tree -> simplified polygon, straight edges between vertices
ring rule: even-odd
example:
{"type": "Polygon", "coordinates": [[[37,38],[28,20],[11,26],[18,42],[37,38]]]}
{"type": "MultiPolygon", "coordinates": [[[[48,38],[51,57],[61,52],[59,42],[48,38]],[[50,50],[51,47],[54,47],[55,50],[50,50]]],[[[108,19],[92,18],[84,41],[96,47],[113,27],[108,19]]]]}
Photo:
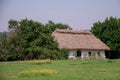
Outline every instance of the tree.
{"type": "Polygon", "coordinates": [[[68,29],[66,28],[71,29],[73,28],[71,28],[67,25],[66,24],[58,23],[55,24],[55,23],[51,21],[47,21],[49,22],[44,26],[51,28],[50,29],[52,33],[55,29],[68,29]]]}
{"type": "Polygon", "coordinates": [[[8,25],[10,31],[12,31],[17,30],[18,26],[18,24],[19,22],[15,20],[12,20],[12,19],[7,23],[9,23],[9,27],[8,25]]]}
{"type": "Polygon", "coordinates": [[[24,19],[20,21],[12,20],[9,21],[9,26],[10,35],[9,37],[5,36],[6,35],[1,36],[0,41],[1,41],[0,50],[1,53],[0,60],[24,60],[37,59],[63,59],[67,58],[67,54],[68,50],[64,49],[59,49],[58,46],[57,42],[55,42],[53,36],[51,35],[54,30],[58,28],[63,29],[71,28],[68,25],[60,23],[55,24],[54,22],[50,21],[47,24],[43,25],[42,23],[31,20],[25,19],[24,19]],[[3,56],[6,56],[8,57],[4,57],[4,59],[3,58],[3,56]],[[3,45],[4,43],[4,47],[3,45]]]}
{"type": "Polygon", "coordinates": [[[94,23],[92,28],[91,31],[95,36],[99,38],[105,43],[113,50],[115,50],[120,51],[120,18],[116,18],[110,17],[108,18],[106,18],[106,20],[102,22],[98,21],[99,22],[94,23]]]}
{"type": "Polygon", "coordinates": [[[0,61],[7,61],[8,56],[9,58],[8,49],[7,51],[8,47],[8,45],[7,41],[8,43],[7,38],[7,33],[5,32],[1,33],[0,34],[0,61]]]}

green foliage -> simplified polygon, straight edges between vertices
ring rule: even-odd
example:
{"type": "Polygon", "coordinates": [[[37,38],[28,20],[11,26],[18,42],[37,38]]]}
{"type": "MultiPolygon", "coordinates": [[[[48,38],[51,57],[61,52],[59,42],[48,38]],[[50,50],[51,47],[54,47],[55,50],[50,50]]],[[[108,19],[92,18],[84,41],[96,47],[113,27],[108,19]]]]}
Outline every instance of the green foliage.
{"type": "Polygon", "coordinates": [[[6,32],[2,33],[0,35],[0,61],[7,61],[8,56],[9,58],[8,49],[7,51],[8,47],[7,43],[8,45],[7,40],[7,36],[6,32]]]}
{"type": "Polygon", "coordinates": [[[32,20],[24,19],[20,21],[12,20],[10,20],[9,23],[10,36],[8,37],[6,37],[6,35],[1,36],[0,40],[1,42],[0,48],[1,54],[0,60],[23,60],[40,59],[65,59],[67,54],[68,50],[62,49],[58,49],[58,45],[57,42],[55,42],[53,37],[51,35],[53,31],[57,28],[64,29],[69,28],[69,26],[64,24],[60,23],[55,24],[54,22],[50,21],[46,24],[44,25],[38,22],[32,20]],[[4,46],[2,45],[3,43],[4,45],[4,46]],[[6,59],[3,59],[4,58],[6,59]]]}
{"type": "Polygon", "coordinates": [[[105,18],[107,19],[103,22],[100,22],[100,21],[93,24],[93,26],[91,30],[94,35],[99,38],[105,43],[113,50],[115,50],[120,51],[120,19],[118,18],[119,19],[111,17],[109,18],[105,18]]]}
{"type": "Polygon", "coordinates": [[[71,29],[73,29],[68,26],[68,25],[60,23],[55,24],[54,22],[50,21],[48,21],[48,22],[45,26],[49,27],[52,33],[55,29],[59,28],[57,29],[68,29],[66,28],[71,29]]]}

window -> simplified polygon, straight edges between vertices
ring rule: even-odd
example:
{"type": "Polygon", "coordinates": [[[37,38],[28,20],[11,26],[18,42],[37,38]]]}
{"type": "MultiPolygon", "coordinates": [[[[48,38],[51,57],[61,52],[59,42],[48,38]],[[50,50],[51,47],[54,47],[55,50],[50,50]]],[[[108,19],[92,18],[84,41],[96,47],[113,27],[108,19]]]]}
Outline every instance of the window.
{"type": "Polygon", "coordinates": [[[77,57],[81,57],[81,51],[77,51],[77,57]]]}
{"type": "Polygon", "coordinates": [[[91,52],[89,52],[89,56],[91,56],[91,52]]]}
{"type": "Polygon", "coordinates": [[[100,52],[97,53],[99,57],[100,55],[101,57],[100,52]]]}
{"type": "Polygon", "coordinates": [[[91,56],[96,56],[96,54],[97,53],[93,52],[92,51],[91,56]]]}

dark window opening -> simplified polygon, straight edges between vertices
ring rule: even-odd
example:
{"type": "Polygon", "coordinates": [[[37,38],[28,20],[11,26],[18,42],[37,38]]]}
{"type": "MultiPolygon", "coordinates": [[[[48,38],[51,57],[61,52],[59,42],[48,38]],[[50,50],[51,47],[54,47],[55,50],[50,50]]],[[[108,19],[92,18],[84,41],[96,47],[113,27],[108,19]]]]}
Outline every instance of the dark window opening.
{"type": "Polygon", "coordinates": [[[91,52],[89,52],[89,56],[91,56],[91,52]]]}
{"type": "Polygon", "coordinates": [[[100,53],[101,52],[98,52],[98,56],[101,56],[100,53]]]}
{"type": "Polygon", "coordinates": [[[81,51],[77,51],[77,57],[81,57],[81,51]]]}

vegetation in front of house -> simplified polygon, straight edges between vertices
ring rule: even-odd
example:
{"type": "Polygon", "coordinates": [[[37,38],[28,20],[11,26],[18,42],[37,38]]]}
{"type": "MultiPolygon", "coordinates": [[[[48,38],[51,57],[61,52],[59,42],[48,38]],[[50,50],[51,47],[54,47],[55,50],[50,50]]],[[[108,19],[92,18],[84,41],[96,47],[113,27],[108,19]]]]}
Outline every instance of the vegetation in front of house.
{"type": "Polygon", "coordinates": [[[37,60],[27,61],[22,61],[4,62],[0,62],[0,80],[120,80],[120,76],[119,78],[120,72],[120,60],[118,59],[116,60],[56,60],[52,61],[52,64],[46,64],[34,65],[30,63],[35,61],[37,60]]]}

